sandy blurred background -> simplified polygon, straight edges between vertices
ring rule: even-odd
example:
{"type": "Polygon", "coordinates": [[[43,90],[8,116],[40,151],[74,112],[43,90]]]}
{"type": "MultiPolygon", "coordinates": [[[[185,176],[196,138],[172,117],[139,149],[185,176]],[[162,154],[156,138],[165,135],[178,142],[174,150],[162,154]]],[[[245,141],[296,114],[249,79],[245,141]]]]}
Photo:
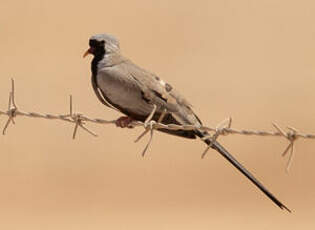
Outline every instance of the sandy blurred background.
{"type": "MultiPolygon", "coordinates": [[[[214,126],[229,115],[233,117],[235,128],[272,130],[271,121],[277,122],[283,127],[291,125],[307,133],[314,133],[315,64],[315,2],[306,0],[300,1],[275,0],[253,1],[244,0],[186,1],[116,1],[112,0],[92,1],[12,1],[2,0],[0,11],[0,51],[0,108],[5,111],[10,85],[10,78],[15,77],[17,93],[16,99],[21,110],[54,113],[66,113],[68,109],[68,95],[74,95],[75,110],[91,117],[114,119],[120,114],[103,106],[96,98],[90,84],[90,57],[82,60],[82,55],[88,46],[88,38],[93,34],[105,32],[114,34],[120,39],[122,52],[138,64],[154,72],[174,86],[188,98],[205,124],[214,126]]],[[[277,207],[214,151],[210,151],[205,160],[200,160],[200,155],[205,147],[201,142],[182,139],[157,133],[146,157],[142,158],[140,154],[146,142],[136,144],[132,142],[143,129],[123,130],[111,126],[89,125],[100,137],[95,138],[80,130],[75,141],[71,139],[73,126],[67,123],[19,117],[16,121],[17,125],[9,128],[7,135],[0,137],[1,152],[0,157],[0,229],[7,229],[173,229],[315,229],[315,184],[314,180],[315,142],[311,140],[299,140],[296,145],[296,155],[289,175],[284,171],[287,160],[279,156],[288,144],[282,138],[232,136],[222,137],[221,142],[283,202],[295,212],[288,214],[277,207]]],[[[0,117],[1,126],[5,124],[6,118],[0,117]]]]}

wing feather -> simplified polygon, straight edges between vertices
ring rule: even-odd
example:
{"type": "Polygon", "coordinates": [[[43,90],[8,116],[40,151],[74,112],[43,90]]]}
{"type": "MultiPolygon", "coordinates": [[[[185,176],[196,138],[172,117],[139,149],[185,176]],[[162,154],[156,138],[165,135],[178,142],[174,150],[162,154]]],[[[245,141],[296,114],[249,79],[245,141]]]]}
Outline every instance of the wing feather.
{"type": "Polygon", "coordinates": [[[156,75],[145,70],[132,63],[131,61],[126,61],[128,62],[121,63],[128,73],[137,83],[141,89],[146,100],[153,104],[158,105],[158,112],[161,113],[165,107],[168,112],[172,114],[173,118],[180,124],[184,124],[201,125],[199,118],[193,112],[191,104],[169,84],[165,82],[158,77],[156,75]]]}

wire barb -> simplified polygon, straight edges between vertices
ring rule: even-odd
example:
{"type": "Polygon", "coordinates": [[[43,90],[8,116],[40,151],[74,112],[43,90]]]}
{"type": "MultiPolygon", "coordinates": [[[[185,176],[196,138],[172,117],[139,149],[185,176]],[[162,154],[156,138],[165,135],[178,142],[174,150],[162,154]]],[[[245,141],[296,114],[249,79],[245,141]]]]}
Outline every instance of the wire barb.
{"type": "Polygon", "coordinates": [[[289,151],[289,157],[286,168],[286,172],[288,173],[291,166],[294,154],[294,144],[297,139],[298,139],[298,134],[297,136],[298,131],[294,128],[290,127],[287,127],[289,131],[287,132],[286,132],[282,129],[275,123],[272,123],[273,125],[280,134],[282,136],[287,139],[290,143],[289,144],[281,155],[284,157],[289,151]]]}
{"type": "Polygon", "coordinates": [[[76,137],[77,132],[78,128],[79,127],[80,127],[84,130],[90,134],[95,137],[97,137],[97,134],[96,134],[84,126],[84,118],[82,114],[77,113],[73,113],[73,104],[72,95],[70,95],[69,112],[69,114],[64,117],[70,117],[75,124],[72,137],[73,139],[73,141],[76,137]]]}
{"type": "Polygon", "coordinates": [[[215,129],[215,133],[211,136],[206,136],[201,139],[204,140],[209,139],[210,141],[210,143],[202,154],[201,157],[203,159],[207,153],[219,136],[220,135],[227,135],[228,133],[228,131],[231,127],[232,122],[232,118],[230,117],[222,121],[217,125],[215,129]]]}
{"type": "Polygon", "coordinates": [[[7,112],[4,113],[8,116],[8,119],[3,129],[3,135],[7,134],[6,133],[7,128],[9,127],[10,123],[15,124],[14,118],[16,117],[18,109],[17,108],[15,101],[15,94],[14,79],[11,79],[11,92],[9,93],[8,108],[7,112]]]}
{"type": "MultiPolygon", "coordinates": [[[[142,152],[142,157],[144,157],[147,150],[151,143],[153,138],[153,135],[154,125],[157,123],[153,120],[152,119],[156,111],[157,107],[156,105],[153,105],[153,108],[151,112],[143,124],[144,128],[145,128],[144,132],[141,133],[135,141],[135,143],[137,142],[150,131],[150,136],[149,140],[144,149],[142,152]]],[[[165,115],[164,112],[163,112],[160,118],[165,115]]]]}

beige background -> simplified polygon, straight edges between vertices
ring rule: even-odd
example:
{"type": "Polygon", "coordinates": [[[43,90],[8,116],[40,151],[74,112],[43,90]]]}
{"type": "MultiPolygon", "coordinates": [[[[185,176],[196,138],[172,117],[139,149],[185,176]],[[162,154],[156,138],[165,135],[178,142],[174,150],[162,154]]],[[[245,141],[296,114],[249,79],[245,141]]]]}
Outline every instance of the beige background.
{"type": "MultiPolygon", "coordinates": [[[[233,116],[235,128],[272,130],[271,121],[277,122],[283,127],[291,125],[307,133],[315,133],[314,116],[315,52],[314,1],[265,0],[261,1],[235,0],[155,1],[120,1],[114,0],[90,1],[1,1],[0,16],[0,76],[0,108],[5,111],[11,76],[15,78],[17,92],[16,99],[21,110],[54,113],[66,113],[68,108],[68,94],[74,95],[75,109],[89,116],[115,120],[119,114],[102,106],[97,100],[90,84],[90,57],[82,60],[82,53],[88,48],[88,38],[93,34],[107,32],[116,35],[120,40],[123,53],[141,66],[154,72],[173,85],[191,101],[197,114],[210,126],[214,126],[228,116],[233,116]]],[[[291,215],[279,209],[214,151],[210,151],[205,160],[200,160],[200,155],[205,147],[201,142],[182,139],[157,133],[146,157],[142,158],[140,154],[146,141],[136,144],[132,142],[143,129],[123,130],[112,126],[88,125],[100,135],[97,139],[80,130],[76,141],[71,140],[73,126],[67,123],[18,117],[16,126],[9,128],[7,136],[0,136],[1,153],[0,158],[0,229],[11,229],[189,229],[315,229],[315,189],[314,180],[315,142],[311,140],[299,140],[296,145],[296,156],[289,175],[284,170],[287,159],[279,156],[288,143],[281,138],[232,136],[222,137],[221,142],[281,200],[294,211],[291,215]]],[[[0,121],[3,126],[7,118],[1,116],[0,121]]]]}

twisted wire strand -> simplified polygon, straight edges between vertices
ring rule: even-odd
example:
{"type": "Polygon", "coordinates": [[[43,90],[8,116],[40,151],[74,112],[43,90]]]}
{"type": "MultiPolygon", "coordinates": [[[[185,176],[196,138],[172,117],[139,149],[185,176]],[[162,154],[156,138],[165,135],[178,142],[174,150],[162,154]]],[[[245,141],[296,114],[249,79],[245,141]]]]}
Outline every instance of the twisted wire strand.
{"type": "MultiPolygon", "coordinates": [[[[250,130],[231,128],[232,120],[231,118],[226,119],[221,122],[215,127],[202,126],[198,127],[191,125],[162,124],[161,122],[164,117],[166,110],[161,116],[158,122],[151,120],[156,110],[156,105],[154,108],[148,117],[145,122],[133,121],[130,125],[133,127],[142,127],[146,130],[134,141],[137,142],[148,133],[150,133],[149,141],[142,152],[142,156],[144,156],[153,138],[153,131],[158,129],[179,130],[192,131],[190,130],[206,131],[214,134],[202,138],[203,140],[208,139],[215,141],[219,136],[232,134],[262,136],[271,136],[282,137],[288,140],[289,144],[281,155],[286,156],[289,152],[289,157],[286,169],[287,173],[292,163],[294,144],[298,138],[315,139],[315,135],[303,133],[292,127],[288,127],[286,132],[275,123],[272,124],[276,131],[250,130]]],[[[108,124],[116,124],[116,120],[106,120],[99,118],[90,118],[86,115],[73,112],[73,102],[72,97],[70,94],[69,114],[55,114],[32,112],[26,112],[19,109],[18,108],[15,102],[15,91],[14,80],[11,78],[11,91],[9,94],[8,111],[0,111],[0,115],[6,115],[8,119],[3,129],[3,135],[5,135],[10,123],[15,124],[15,118],[19,116],[23,117],[38,118],[50,120],[59,120],[75,124],[72,137],[75,139],[79,127],[83,130],[96,137],[98,135],[86,127],[86,123],[91,123],[107,125],[108,124]]],[[[206,149],[201,156],[203,158],[211,146],[210,144],[206,149]]]]}

